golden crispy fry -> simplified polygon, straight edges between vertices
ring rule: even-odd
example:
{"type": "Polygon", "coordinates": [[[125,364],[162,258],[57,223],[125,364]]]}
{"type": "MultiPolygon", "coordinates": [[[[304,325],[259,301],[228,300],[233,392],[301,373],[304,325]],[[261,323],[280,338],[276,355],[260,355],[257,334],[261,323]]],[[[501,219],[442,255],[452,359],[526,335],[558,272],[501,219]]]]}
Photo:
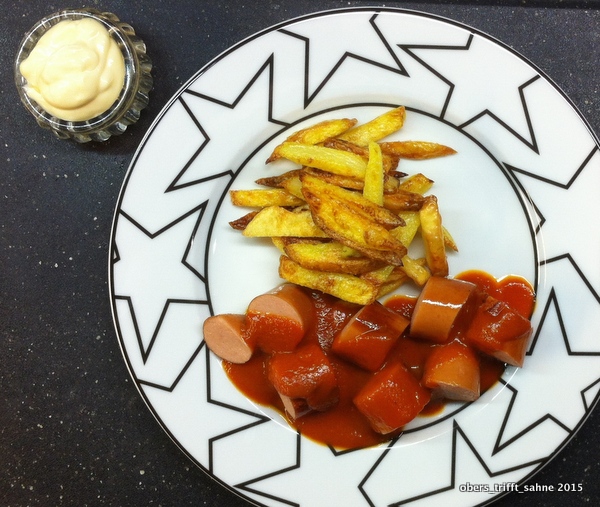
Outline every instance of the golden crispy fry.
{"type": "Polygon", "coordinates": [[[302,172],[305,174],[309,174],[338,187],[353,190],[358,190],[362,191],[364,187],[364,180],[360,178],[356,178],[335,174],[322,170],[309,167],[305,167],[302,172]]]}
{"type": "Polygon", "coordinates": [[[411,192],[419,194],[423,194],[429,190],[430,190],[434,183],[434,181],[428,178],[421,173],[417,173],[407,178],[401,182],[399,188],[404,191],[411,192]]]}
{"type": "Polygon", "coordinates": [[[304,204],[304,200],[297,197],[291,194],[284,189],[276,188],[271,189],[232,190],[230,190],[230,197],[233,205],[237,206],[246,207],[286,206],[291,207],[299,206],[304,204]]]}
{"type": "Polygon", "coordinates": [[[331,148],[342,151],[346,151],[351,152],[360,156],[366,160],[368,159],[368,150],[367,146],[360,146],[349,141],[346,141],[339,138],[331,138],[324,142],[323,146],[331,148]]]}
{"type": "Polygon", "coordinates": [[[280,175],[262,178],[255,181],[259,185],[276,188],[284,188],[284,183],[291,178],[297,177],[303,169],[295,169],[286,172],[280,175]]]}
{"type": "Polygon", "coordinates": [[[418,211],[421,207],[425,198],[419,193],[406,191],[399,188],[395,192],[383,194],[383,203],[384,207],[396,212],[405,211],[418,211]]]}
{"type": "MultiPolygon", "coordinates": [[[[334,185],[347,189],[363,191],[365,182],[364,178],[357,178],[335,174],[315,168],[305,167],[303,172],[317,177],[334,185]]],[[[392,175],[384,174],[384,193],[394,193],[399,187],[400,183],[398,179],[392,175]]]]}
{"type": "MultiPolygon", "coordinates": [[[[328,139],[339,135],[356,125],[357,119],[343,118],[341,119],[325,120],[298,131],[289,136],[286,140],[288,142],[297,142],[308,145],[313,145],[322,143],[328,139]]],[[[273,152],[267,160],[267,164],[281,158],[278,150],[280,145],[273,150],[273,152]]]]}
{"type": "Polygon", "coordinates": [[[438,209],[437,198],[432,195],[427,197],[419,213],[421,222],[421,234],[423,238],[427,263],[432,275],[437,276],[448,276],[448,264],[445,249],[444,236],[442,224],[442,219],[438,209]]]}
{"type": "Polygon", "coordinates": [[[243,231],[252,220],[258,213],[258,211],[253,211],[233,221],[229,222],[229,224],[233,229],[243,231]]]}
{"type": "MultiPolygon", "coordinates": [[[[369,151],[368,146],[360,146],[350,142],[337,138],[332,138],[323,143],[323,146],[345,151],[349,151],[361,156],[367,161],[369,157],[369,151]]],[[[400,157],[395,155],[382,153],[382,161],[385,173],[391,173],[396,170],[400,159],[400,157]]]]}
{"type": "Polygon", "coordinates": [[[282,187],[290,194],[300,199],[304,200],[302,192],[302,183],[300,179],[301,171],[300,171],[297,176],[292,177],[287,179],[282,183],[282,187]]]}
{"type": "Polygon", "coordinates": [[[278,244],[280,244],[283,249],[289,245],[296,243],[310,244],[314,245],[332,242],[329,238],[325,238],[321,237],[320,238],[312,237],[298,237],[288,236],[278,238],[278,244]]]}
{"type": "Polygon", "coordinates": [[[402,267],[396,266],[388,276],[385,282],[380,285],[378,293],[378,298],[382,297],[392,292],[410,280],[410,279],[402,269],[402,267]]]}
{"type": "Polygon", "coordinates": [[[399,189],[400,182],[398,178],[393,173],[389,174],[384,172],[384,176],[383,185],[384,185],[383,190],[384,194],[391,194],[395,192],[399,189]]]}
{"type": "Polygon", "coordinates": [[[273,243],[278,249],[283,254],[285,254],[285,248],[295,243],[302,243],[315,245],[330,242],[329,238],[302,237],[287,236],[281,237],[272,237],[271,239],[273,243]]]}
{"type": "Polygon", "coordinates": [[[280,156],[303,166],[312,167],[337,174],[359,178],[364,178],[367,162],[360,156],[353,153],[320,146],[305,145],[300,143],[290,142],[285,142],[280,146],[279,151],[280,156]]]}
{"type": "Polygon", "coordinates": [[[351,142],[360,146],[366,146],[371,142],[376,142],[401,129],[404,123],[406,115],[405,106],[400,107],[390,110],[368,122],[354,127],[338,137],[340,139],[351,142]]]}
{"type": "Polygon", "coordinates": [[[259,211],[243,230],[243,235],[249,237],[297,236],[298,237],[326,237],[326,235],[313,221],[310,211],[306,210],[294,212],[278,206],[269,206],[259,211]]]}
{"type": "Polygon", "coordinates": [[[395,213],[380,206],[367,199],[360,193],[338,187],[306,173],[301,175],[300,179],[302,183],[302,191],[304,198],[308,201],[306,196],[307,192],[315,199],[337,201],[345,205],[353,210],[358,214],[379,224],[389,229],[403,224],[403,220],[395,213]]]}
{"type": "Polygon", "coordinates": [[[386,282],[393,271],[395,267],[391,265],[386,265],[362,274],[361,277],[362,278],[369,281],[379,287],[386,282]]]}
{"type": "Polygon", "coordinates": [[[420,217],[418,212],[410,211],[405,212],[400,212],[399,215],[404,221],[405,225],[395,228],[390,231],[401,243],[407,247],[409,247],[414,239],[420,227],[420,217]]]}
{"type": "Polygon", "coordinates": [[[359,275],[373,270],[381,266],[381,262],[370,259],[361,254],[356,250],[337,242],[328,242],[292,241],[285,245],[283,251],[294,261],[303,267],[314,270],[345,273],[355,275],[359,275]]]}
{"type": "Polygon", "coordinates": [[[270,238],[274,246],[283,254],[286,245],[286,241],[287,237],[281,237],[275,236],[270,238]]]}
{"type": "Polygon", "coordinates": [[[424,141],[395,141],[391,142],[382,142],[381,145],[382,152],[389,155],[394,155],[408,159],[421,160],[445,156],[456,154],[455,150],[447,146],[436,143],[424,141]]]}
{"type": "Polygon", "coordinates": [[[365,198],[378,205],[383,207],[384,197],[384,174],[381,150],[378,144],[372,141],[369,145],[369,158],[366,170],[364,182],[363,194],[365,198]]]}
{"type": "Polygon", "coordinates": [[[292,283],[327,293],[339,298],[356,304],[367,305],[372,303],[377,299],[379,287],[369,281],[353,275],[341,273],[333,273],[313,270],[305,268],[296,263],[287,256],[282,255],[280,258],[279,273],[280,277],[292,283]]]}
{"type": "Polygon", "coordinates": [[[414,281],[417,285],[422,286],[427,282],[431,275],[429,271],[425,266],[426,262],[425,259],[414,259],[407,255],[403,257],[403,265],[401,269],[405,272],[410,279],[414,281]]]}
{"type": "Polygon", "coordinates": [[[402,256],[406,254],[406,248],[384,227],[358,213],[344,204],[327,199],[320,199],[309,192],[304,193],[309,203],[315,224],[323,230],[327,235],[343,244],[359,251],[368,257],[386,262],[393,265],[402,265],[402,256]]]}

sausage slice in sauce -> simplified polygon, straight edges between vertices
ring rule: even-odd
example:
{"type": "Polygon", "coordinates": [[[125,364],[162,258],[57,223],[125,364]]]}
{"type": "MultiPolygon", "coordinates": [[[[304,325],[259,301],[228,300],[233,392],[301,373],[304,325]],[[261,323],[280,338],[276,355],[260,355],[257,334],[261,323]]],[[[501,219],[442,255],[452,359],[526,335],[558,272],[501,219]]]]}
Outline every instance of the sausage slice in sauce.
{"type": "Polygon", "coordinates": [[[358,410],[367,418],[375,431],[382,434],[388,434],[400,428],[415,418],[430,400],[431,394],[429,390],[423,387],[415,377],[399,362],[392,362],[385,366],[371,377],[355,397],[353,401],[358,410]]]}
{"type": "Polygon", "coordinates": [[[434,347],[426,360],[422,384],[433,390],[434,396],[459,401],[473,401],[480,397],[480,367],[478,358],[475,352],[469,347],[457,340],[434,347]]]}
{"type": "Polygon", "coordinates": [[[207,318],[204,323],[203,328],[204,339],[209,349],[222,359],[234,363],[245,363],[252,357],[255,347],[252,340],[245,331],[246,323],[245,315],[235,314],[221,314],[207,318]]]}
{"type": "Polygon", "coordinates": [[[268,360],[267,371],[268,378],[280,396],[290,417],[295,419],[313,410],[323,412],[338,402],[338,383],[333,367],[328,358],[319,345],[315,344],[310,344],[298,348],[292,352],[275,354],[268,360]]]}
{"type": "Polygon", "coordinates": [[[310,298],[301,287],[291,284],[283,284],[272,291],[255,297],[249,305],[246,313],[249,333],[252,338],[263,351],[269,354],[277,352],[288,352],[294,350],[304,336],[314,316],[314,306],[310,298]]]}
{"type": "Polygon", "coordinates": [[[446,343],[450,341],[468,326],[480,301],[480,294],[475,284],[456,279],[432,276],[424,286],[417,300],[411,319],[411,336],[439,343],[446,343]]]}
{"type": "Polygon", "coordinates": [[[410,321],[400,314],[386,307],[379,302],[375,302],[360,309],[350,320],[333,341],[332,350],[338,355],[371,372],[377,371],[384,363],[388,354],[408,326],[410,321]]]}
{"type": "Polygon", "coordinates": [[[478,308],[471,324],[465,334],[465,342],[486,354],[490,355],[501,361],[522,368],[533,329],[530,321],[511,308],[507,304],[492,297],[488,296],[484,302],[478,308]]]}

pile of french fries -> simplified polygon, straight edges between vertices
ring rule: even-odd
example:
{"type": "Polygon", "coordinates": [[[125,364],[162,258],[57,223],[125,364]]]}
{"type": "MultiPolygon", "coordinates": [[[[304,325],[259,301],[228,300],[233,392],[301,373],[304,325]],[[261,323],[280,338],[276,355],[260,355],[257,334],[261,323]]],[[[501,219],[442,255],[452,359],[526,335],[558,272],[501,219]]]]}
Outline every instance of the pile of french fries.
{"type": "Polygon", "coordinates": [[[229,224],[247,237],[269,238],[280,251],[279,276],[289,282],[321,291],[353,303],[366,305],[391,292],[410,280],[422,287],[431,275],[448,276],[447,248],[457,250],[455,242],[443,225],[436,196],[427,194],[434,182],[420,173],[409,176],[397,170],[401,158],[418,160],[455,154],[452,148],[432,142],[420,141],[381,141],[402,128],[406,117],[405,106],[390,110],[366,123],[357,125],[357,120],[347,118],[327,120],[296,132],[275,148],[266,164],[275,164],[277,160],[288,159],[299,166],[278,176],[262,178],[255,182],[264,188],[229,191],[234,206],[257,208],[229,224]],[[410,255],[409,248],[417,234],[421,234],[425,256],[418,259],[410,255]]]}

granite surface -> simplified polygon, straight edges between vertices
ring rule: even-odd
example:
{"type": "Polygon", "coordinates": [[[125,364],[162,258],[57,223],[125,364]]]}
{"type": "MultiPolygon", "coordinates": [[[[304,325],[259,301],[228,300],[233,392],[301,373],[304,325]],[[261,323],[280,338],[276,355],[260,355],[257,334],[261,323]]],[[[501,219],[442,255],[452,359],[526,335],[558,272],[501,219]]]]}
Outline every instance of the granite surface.
{"type": "MultiPolygon", "coordinates": [[[[236,42],[273,24],[300,15],[331,8],[371,5],[397,6],[435,13],[460,21],[495,36],[534,62],[565,91],[596,132],[600,132],[600,3],[596,1],[382,2],[284,0],[215,2],[200,0],[90,1],[87,5],[111,11],[132,24],[147,44],[154,66],[155,83],[150,105],[137,125],[105,143],[81,145],[60,141],[38,127],[20,103],[13,83],[12,62],[21,37],[43,15],[75,4],[71,2],[30,0],[5,2],[0,24],[0,147],[0,487],[0,506],[72,505],[142,505],[236,507],[249,505],[195,467],[161,429],[135,389],[123,360],[112,321],[107,278],[109,241],[114,208],[120,187],[136,147],[166,102],[198,69],[236,42]]],[[[494,504],[500,506],[567,506],[596,505],[600,497],[600,416],[596,410],[559,455],[529,482],[545,486],[566,483],[581,484],[581,492],[537,492],[503,497],[494,504]]]]}

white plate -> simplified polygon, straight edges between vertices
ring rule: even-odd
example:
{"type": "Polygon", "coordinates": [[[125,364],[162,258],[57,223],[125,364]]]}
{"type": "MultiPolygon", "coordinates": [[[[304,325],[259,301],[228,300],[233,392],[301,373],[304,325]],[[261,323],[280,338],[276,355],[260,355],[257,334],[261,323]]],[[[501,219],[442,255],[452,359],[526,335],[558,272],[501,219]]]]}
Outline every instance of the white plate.
{"type": "Polygon", "coordinates": [[[194,462],[220,483],[259,506],[477,505],[487,503],[530,478],[570,440],[596,403],[600,386],[599,302],[600,274],[600,238],[589,222],[600,214],[595,192],[600,186],[600,156],[597,139],[564,94],[537,67],[489,36],[453,21],[413,11],[365,8],[320,13],[280,24],[239,43],[200,70],[170,101],[143,141],[128,172],[116,210],[111,244],[110,287],[116,328],[127,365],[144,401],[170,436],[194,462]],[[523,370],[508,369],[500,383],[473,404],[449,406],[438,418],[418,418],[397,441],[371,449],[343,453],[300,437],[273,413],[250,402],[230,384],[218,361],[202,343],[201,323],[211,313],[242,312],[252,297],[279,284],[276,250],[261,241],[248,240],[229,227],[228,221],[243,214],[229,204],[227,189],[249,187],[255,179],[277,171],[263,163],[273,146],[295,129],[323,118],[353,116],[362,121],[401,103],[408,108],[406,124],[396,138],[430,140],[447,144],[459,151],[452,157],[424,162],[402,162],[402,171],[424,173],[433,179],[445,223],[459,244],[460,254],[450,256],[451,275],[473,267],[497,275],[520,274],[534,282],[539,300],[533,319],[535,334],[523,370]]]}

